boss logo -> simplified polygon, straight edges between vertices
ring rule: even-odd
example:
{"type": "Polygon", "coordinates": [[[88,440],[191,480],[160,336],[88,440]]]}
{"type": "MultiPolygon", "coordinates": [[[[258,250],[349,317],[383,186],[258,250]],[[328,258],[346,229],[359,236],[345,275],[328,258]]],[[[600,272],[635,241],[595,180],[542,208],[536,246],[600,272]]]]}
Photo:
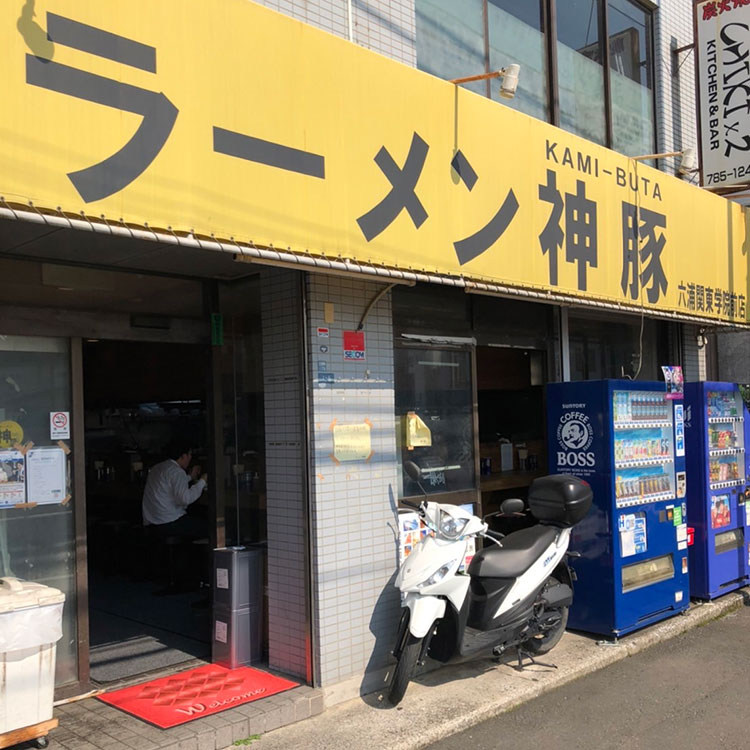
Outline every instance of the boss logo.
{"type": "Polygon", "coordinates": [[[595,454],[592,452],[569,452],[557,451],[557,465],[565,467],[595,467],[595,454]]]}
{"type": "Polygon", "coordinates": [[[557,467],[593,467],[595,463],[595,454],[588,450],[593,442],[593,429],[588,415],[576,409],[565,412],[561,415],[556,435],[561,450],[557,452],[557,467]]]}

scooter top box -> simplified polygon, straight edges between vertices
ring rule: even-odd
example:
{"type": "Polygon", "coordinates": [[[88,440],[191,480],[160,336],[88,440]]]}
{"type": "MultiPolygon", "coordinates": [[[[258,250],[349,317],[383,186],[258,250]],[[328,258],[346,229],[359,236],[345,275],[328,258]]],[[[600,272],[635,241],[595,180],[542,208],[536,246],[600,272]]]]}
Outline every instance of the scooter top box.
{"type": "Polygon", "coordinates": [[[573,526],[585,517],[591,507],[593,494],[590,486],[579,478],[569,475],[552,475],[535,479],[530,486],[528,497],[529,508],[533,516],[542,523],[560,526],[573,526]]]}

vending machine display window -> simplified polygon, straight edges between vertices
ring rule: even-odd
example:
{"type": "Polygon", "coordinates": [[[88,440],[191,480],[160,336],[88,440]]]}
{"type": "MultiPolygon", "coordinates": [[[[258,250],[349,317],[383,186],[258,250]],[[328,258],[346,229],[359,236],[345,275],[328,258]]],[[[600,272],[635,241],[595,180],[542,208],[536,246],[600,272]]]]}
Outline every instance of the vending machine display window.
{"type": "Polygon", "coordinates": [[[714,549],[716,554],[724,553],[744,547],[744,538],[743,529],[738,528],[715,535],[714,549]]]}
{"type": "Polygon", "coordinates": [[[674,578],[674,566],[672,554],[624,566],[622,570],[622,592],[626,593],[643,587],[674,578]]]}
{"type": "Polygon", "coordinates": [[[615,484],[616,504],[618,508],[641,504],[645,501],[666,499],[674,496],[675,479],[671,405],[665,398],[665,393],[656,391],[614,391],[612,395],[612,406],[614,434],[615,484]]]}

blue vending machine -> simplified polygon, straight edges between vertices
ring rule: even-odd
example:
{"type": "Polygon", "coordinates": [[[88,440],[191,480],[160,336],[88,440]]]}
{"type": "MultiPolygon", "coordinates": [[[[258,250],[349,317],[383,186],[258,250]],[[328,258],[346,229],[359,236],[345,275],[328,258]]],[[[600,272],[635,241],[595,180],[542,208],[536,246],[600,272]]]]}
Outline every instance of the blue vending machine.
{"type": "Polygon", "coordinates": [[[568,628],[618,637],[684,610],[689,606],[684,419],[684,403],[667,399],[665,383],[621,380],[602,380],[548,385],[548,451],[551,473],[571,473],[588,481],[593,488],[593,504],[588,516],[573,529],[570,549],[581,556],[570,560],[577,577],[568,628]]]}
{"type": "Polygon", "coordinates": [[[745,407],[736,384],[711,382],[685,384],[687,456],[690,468],[687,498],[688,524],[695,529],[695,544],[690,547],[690,593],[694,598],[711,599],[750,583],[750,538],[748,530],[750,507],[744,500],[749,473],[747,464],[745,407]]]}

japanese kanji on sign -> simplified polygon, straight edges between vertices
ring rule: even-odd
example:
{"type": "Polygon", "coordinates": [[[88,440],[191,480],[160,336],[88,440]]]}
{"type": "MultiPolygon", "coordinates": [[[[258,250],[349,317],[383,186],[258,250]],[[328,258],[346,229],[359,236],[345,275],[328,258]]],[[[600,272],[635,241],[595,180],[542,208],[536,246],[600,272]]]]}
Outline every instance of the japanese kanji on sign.
{"type": "Polygon", "coordinates": [[[323,255],[610,303],[624,308],[686,313],[695,317],[746,324],[748,287],[747,217],[743,208],[588,141],[245,0],[223,0],[220,5],[179,0],[7,0],[0,5],[0,54],[3,64],[4,105],[0,114],[0,204],[79,215],[315,255],[323,255]]]}

